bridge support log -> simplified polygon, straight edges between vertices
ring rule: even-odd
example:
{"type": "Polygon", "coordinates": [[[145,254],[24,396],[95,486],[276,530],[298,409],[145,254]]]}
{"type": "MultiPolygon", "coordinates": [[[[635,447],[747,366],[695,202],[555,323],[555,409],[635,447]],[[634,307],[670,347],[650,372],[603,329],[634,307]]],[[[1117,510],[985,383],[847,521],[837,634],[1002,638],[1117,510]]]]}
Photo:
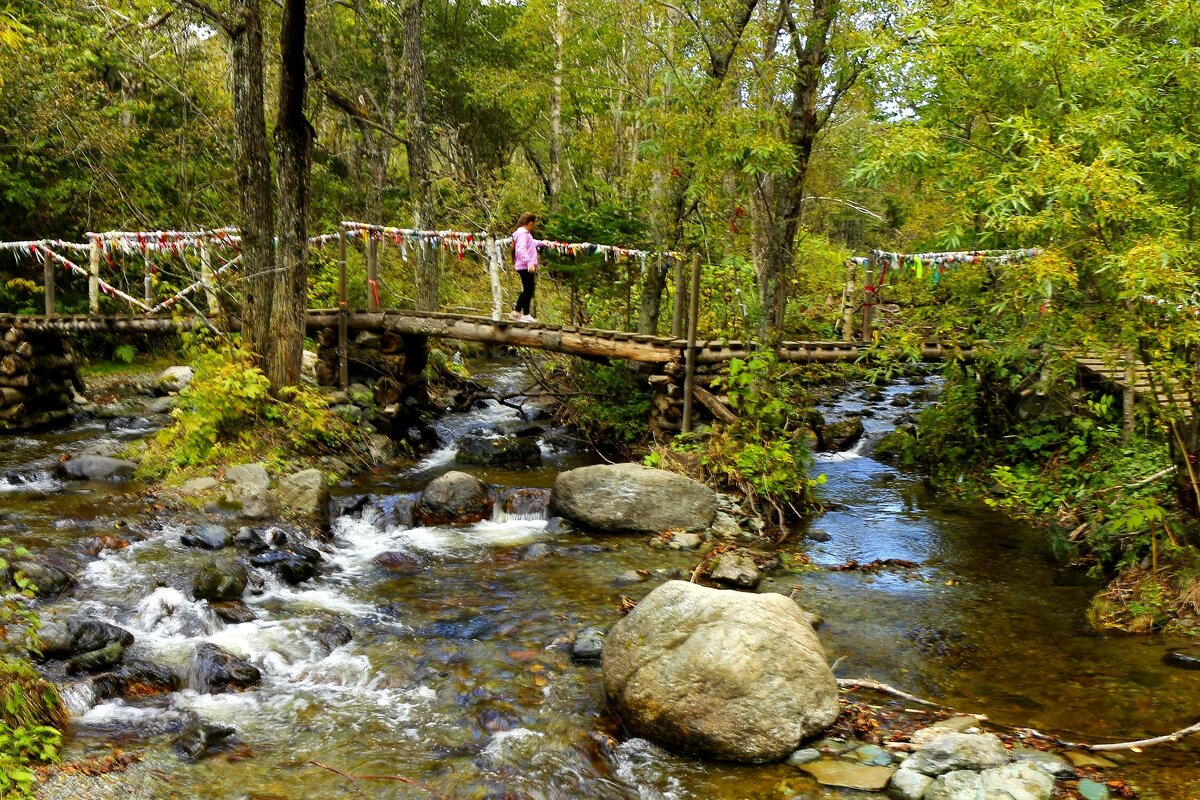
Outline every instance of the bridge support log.
{"type": "Polygon", "coordinates": [[[3,337],[3,350],[10,351],[0,359],[0,434],[29,432],[68,424],[73,417],[72,389],[82,385],[73,353],[62,334],[57,332],[28,332],[10,326],[3,337]]]}

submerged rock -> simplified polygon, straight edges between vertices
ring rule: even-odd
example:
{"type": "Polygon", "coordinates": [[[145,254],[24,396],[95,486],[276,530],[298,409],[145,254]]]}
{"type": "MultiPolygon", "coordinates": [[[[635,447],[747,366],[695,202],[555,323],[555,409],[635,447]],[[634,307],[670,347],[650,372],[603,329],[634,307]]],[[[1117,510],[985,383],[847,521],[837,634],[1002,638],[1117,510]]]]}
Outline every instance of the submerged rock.
{"type": "Polygon", "coordinates": [[[241,600],[210,603],[210,608],[222,620],[230,624],[240,624],[253,621],[258,618],[254,611],[241,600]]]}
{"type": "Polygon", "coordinates": [[[196,599],[203,599],[211,601],[231,601],[240,599],[248,583],[248,574],[242,565],[233,560],[216,560],[205,565],[196,576],[193,588],[193,594],[196,599]]]}
{"type": "Polygon", "coordinates": [[[582,467],[560,473],[556,478],[551,497],[551,512],[601,531],[617,532],[624,531],[653,533],[673,529],[700,531],[710,527],[716,515],[716,495],[711,489],[683,475],[630,463],[582,467]]]}
{"type": "Polygon", "coordinates": [[[60,477],[70,480],[125,480],[132,477],[137,467],[134,462],[105,456],[83,454],[58,462],[57,472],[60,477]]]}
{"type": "Polygon", "coordinates": [[[186,729],[177,737],[174,743],[183,758],[189,761],[197,761],[209,755],[209,750],[228,737],[236,733],[236,729],[232,727],[201,722],[186,729]]]}
{"type": "Polygon", "coordinates": [[[800,769],[810,774],[822,785],[868,791],[879,791],[886,787],[896,770],[889,767],[869,766],[841,760],[828,760],[824,759],[803,764],[800,769]]]}
{"type": "Polygon", "coordinates": [[[492,504],[487,485],[475,477],[464,472],[452,471],[444,474],[427,485],[413,508],[414,520],[424,526],[452,524],[457,525],[470,524],[492,517],[492,504]]]}
{"type": "Polygon", "coordinates": [[[191,677],[192,688],[201,693],[220,693],[225,691],[242,689],[258,684],[261,680],[261,672],[257,667],[237,657],[220,647],[209,642],[204,642],[197,646],[191,677]]]}
{"type": "Polygon", "coordinates": [[[744,593],[713,589],[672,580],[655,589],[609,632],[602,652],[605,690],[631,732],[677,750],[733,761],[762,762],[784,758],[797,749],[801,741],[831,726],[839,714],[836,684],[818,640],[799,606],[781,595],[744,593]]]}
{"type": "Polygon", "coordinates": [[[459,439],[455,459],[458,464],[489,466],[516,465],[532,465],[541,463],[541,451],[536,441],[532,438],[512,436],[491,437],[480,435],[466,435],[459,439]]]}

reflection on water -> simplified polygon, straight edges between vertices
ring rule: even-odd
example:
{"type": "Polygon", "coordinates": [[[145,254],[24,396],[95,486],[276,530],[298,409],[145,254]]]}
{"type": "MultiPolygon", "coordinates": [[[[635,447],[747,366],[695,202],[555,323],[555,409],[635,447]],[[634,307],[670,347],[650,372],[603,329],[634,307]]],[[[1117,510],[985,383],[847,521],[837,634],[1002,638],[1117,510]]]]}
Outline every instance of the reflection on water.
{"type": "MultiPolygon", "coordinates": [[[[192,576],[209,556],[178,544],[179,524],[157,524],[137,494],[124,487],[18,486],[0,493],[1,514],[29,543],[63,547],[125,521],[147,539],[92,560],[57,612],[81,611],[123,625],[137,636],[129,655],[171,665],[184,675],[184,689],[165,697],[91,704],[73,693],[81,712],[71,733],[67,757],[104,752],[114,736],[128,748],[167,749],[172,736],[194,716],[238,729],[234,745],[197,765],[169,762],[175,792],[197,797],[347,797],[428,798],[428,791],[397,780],[349,783],[311,760],[357,775],[399,775],[453,798],[850,798],[821,788],[785,765],[743,767],[679,758],[641,740],[625,741],[605,702],[598,669],[573,665],[566,654],[571,635],[583,626],[615,624],[622,595],[638,599],[674,571],[694,568],[696,555],[652,549],[643,538],[548,534],[545,518],[528,510],[463,528],[409,528],[402,519],[415,490],[450,465],[442,455],[405,472],[372,476],[351,488],[374,495],[364,510],[336,520],[319,578],[293,587],[264,572],[261,593],[247,598],[256,620],[228,625],[190,594],[192,576]],[[216,643],[263,670],[263,685],[241,694],[202,695],[189,688],[190,655],[201,641],[216,643]],[[619,586],[616,578],[631,569],[659,570],[644,584],[619,586]]],[[[1163,667],[1161,641],[1101,637],[1088,630],[1082,614],[1094,584],[1053,564],[1041,535],[986,508],[930,494],[920,477],[878,464],[864,451],[819,462],[829,480],[823,495],[837,507],[812,523],[831,538],[808,549],[817,565],[899,557],[923,566],[874,574],[822,571],[772,576],[762,590],[791,592],[827,620],[819,634],[842,675],[869,676],[995,719],[1087,739],[1130,738],[1184,727],[1200,709],[1195,674],[1163,667]]],[[[1128,755],[1120,773],[1153,798],[1200,797],[1194,750],[1187,745],[1128,755]]],[[[59,449],[113,434],[95,429],[27,440],[4,449],[0,469],[24,475],[51,467],[59,449]]],[[[589,457],[545,446],[542,468],[477,473],[502,487],[547,486],[557,471],[589,457]]],[[[520,421],[513,409],[491,406],[443,420],[445,438],[482,424],[504,426],[520,421]]],[[[492,379],[519,386],[520,370],[492,365],[492,379]]],[[[888,427],[887,414],[868,423],[868,438],[888,427]]]]}

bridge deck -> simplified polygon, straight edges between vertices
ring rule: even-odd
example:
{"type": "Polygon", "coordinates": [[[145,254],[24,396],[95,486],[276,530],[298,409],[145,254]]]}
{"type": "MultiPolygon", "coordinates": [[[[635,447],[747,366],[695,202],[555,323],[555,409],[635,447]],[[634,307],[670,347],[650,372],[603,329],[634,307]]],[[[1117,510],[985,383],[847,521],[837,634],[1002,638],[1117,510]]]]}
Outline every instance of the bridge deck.
{"type": "MultiPolygon", "coordinates": [[[[582,356],[613,358],[649,363],[681,362],[687,347],[686,339],[544,323],[528,323],[478,316],[390,309],[377,311],[351,311],[346,315],[349,330],[390,331],[396,333],[525,347],[582,356]]],[[[162,333],[194,328],[202,324],[200,318],[143,315],[79,316],[60,315],[45,316],[0,314],[0,328],[15,327],[32,331],[162,333]]],[[[857,360],[867,347],[856,342],[784,341],[776,351],[780,359],[789,362],[819,362],[857,360]]],[[[724,362],[736,357],[747,357],[755,348],[755,343],[722,339],[697,342],[696,360],[699,364],[724,362]]],[[[922,358],[930,362],[950,357],[971,358],[972,348],[928,341],[922,345],[922,358]]],[[[340,316],[338,309],[317,309],[308,311],[307,329],[311,331],[338,327],[340,316]]]]}

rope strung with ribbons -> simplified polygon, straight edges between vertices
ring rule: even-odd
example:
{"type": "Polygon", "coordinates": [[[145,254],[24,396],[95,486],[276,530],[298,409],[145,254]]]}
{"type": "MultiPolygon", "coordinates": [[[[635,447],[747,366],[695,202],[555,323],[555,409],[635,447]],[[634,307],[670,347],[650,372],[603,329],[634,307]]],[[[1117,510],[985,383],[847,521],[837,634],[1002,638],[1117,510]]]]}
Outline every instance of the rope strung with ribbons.
{"type": "Polygon", "coordinates": [[[889,270],[896,272],[910,268],[917,279],[922,280],[927,277],[936,285],[941,279],[946,270],[964,264],[1011,264],[1037,257],[1043,252],[1037,248],[916,253],[901,253],[876,250],[871,250],[871,260],[881,265],[877,288],[884,287],[889,270]]]}

